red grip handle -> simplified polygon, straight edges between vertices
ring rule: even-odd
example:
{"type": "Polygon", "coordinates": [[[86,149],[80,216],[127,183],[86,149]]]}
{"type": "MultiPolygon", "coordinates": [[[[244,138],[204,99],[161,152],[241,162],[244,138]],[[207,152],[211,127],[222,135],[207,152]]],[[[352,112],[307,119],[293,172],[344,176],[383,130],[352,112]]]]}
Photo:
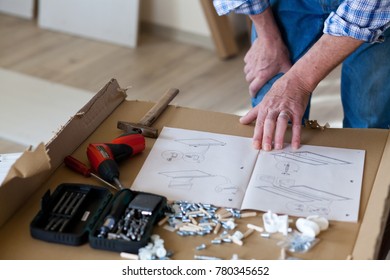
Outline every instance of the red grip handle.
{"type": "Polygon", "coordinates": [[[91,175],[91,170],[84,164],[75,158],[71,156],[66,156],[64,159],[64,164],[71,169],[76,172],[86,177],[90,177],[91,175]]]}

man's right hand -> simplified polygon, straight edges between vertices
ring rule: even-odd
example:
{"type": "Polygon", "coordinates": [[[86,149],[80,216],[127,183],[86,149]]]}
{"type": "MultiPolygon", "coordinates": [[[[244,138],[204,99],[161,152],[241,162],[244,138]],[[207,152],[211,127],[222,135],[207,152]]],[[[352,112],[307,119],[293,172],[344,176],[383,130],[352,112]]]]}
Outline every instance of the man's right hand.
{"type": "Polygon", "coordinates": [[[279,73],[285,73],[292,67],[289,57],[289,52],[282,39],[278,28],[273,17],[272,10],[269,8],[259,15],[252,15],[251,18],[257,33],[258,37],[252,44],[244,59],[245,64],[244,71],[246,79],[249,84],[249,92],[251,97],[255,97],[258,91],[263,87],[266,82],[279,73]]]}

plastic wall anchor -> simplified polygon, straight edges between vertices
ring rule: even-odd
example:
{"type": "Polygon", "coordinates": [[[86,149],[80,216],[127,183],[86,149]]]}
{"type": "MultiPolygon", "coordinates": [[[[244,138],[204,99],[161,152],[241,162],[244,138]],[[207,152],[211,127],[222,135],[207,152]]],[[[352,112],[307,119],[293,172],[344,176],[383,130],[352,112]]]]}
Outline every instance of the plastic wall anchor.
{"type": "Polygon", "coordinates": [[[279,224],[278,216],[270,211],[267,212],[262,215],[263,219],[263,222],[265,230],[266,231],[270,233],[274,233],[278,232],[279,224]]]}
{"type": "Polygon", "coordinates": [[[280,215],[282,216],[278,216],[278,232],[282,233],[285,236],[287,236],[289,231],[289,222],[288,215],[280,215]]]}

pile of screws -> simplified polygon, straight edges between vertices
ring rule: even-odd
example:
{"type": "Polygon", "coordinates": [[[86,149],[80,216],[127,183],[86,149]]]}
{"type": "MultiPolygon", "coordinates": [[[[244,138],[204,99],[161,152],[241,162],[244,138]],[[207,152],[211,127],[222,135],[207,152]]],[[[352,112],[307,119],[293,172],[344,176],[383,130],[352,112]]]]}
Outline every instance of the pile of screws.
{"type": "MultiPolygon", "coordinates": [[[[242,213],[240,210],[232,208],[219,208],[210,204],[194,203],[183,201],[176,201],[170,204],[171,211],[167,213],[165,218],[159,222],[159,225],[172,232],[176,232],[179,236],[202,236],[213,233],[218,234],[222,228],[224,230],[215,238],[211,240],[211,244],[234,243],[240,246],[243,246],[243,240],[254,232],[258,232],[262,238],[269,238],[274,233],[282,233],[284,237],[278,244],[284,250],[291,252],[306,252],[314,246],[320,240],[316,238],[312,238],[298,232],[292,230],[289,226],[290,221],[287,215],[283,215],[279,216],[269,211],[263,214],[263,221],[265,228],[251,224],[247,224],[247,231],[243,233],[237,230],[233,234],[229,233],[236,228],[235,219],[258,216],[256,212],[246,212],[242,213]]],[[[194,259],[214,259],[214,257],[195,255],[194,259]]],[[[197,251],[206,249],[206,244],[201,244],[195,248],[197,251]]]]}
{"type": "Polygon", "coordinates": [[[284,248],[290,252],[295,253],[304,253],[308,251],[319,242],[319,239],[314,237],[308,236],[296,231],[293,231],[292,233],[288,235],[286,239],[278,243],[280,247],[284,248]]]}
{"type": "Polygon", "coordinates": [[[191,203],[184,201],[175,201],[170,206],[171,212],[166,214],[166,218],[160,221],[159,225],[170,231],[175,232],[181,236],[202,236],[213,233],[218,234],[221,229],[224,229],[222,233],[216,238],[212,240],[212,244],[233,243],[240,245],[244,244],[242,240],[254,231],[251,229],[244,233],[237,231],[231,235],[227,232],[235,229],[237,225],[234,220],[237,218],[242,218],[256,216],[256,212],[251,212],[241,213],[241,211],[233,208],[219,208],[210,204],[195,203],[191,203]],[[163,224],[168,223],[167,226],[163,224]]]}

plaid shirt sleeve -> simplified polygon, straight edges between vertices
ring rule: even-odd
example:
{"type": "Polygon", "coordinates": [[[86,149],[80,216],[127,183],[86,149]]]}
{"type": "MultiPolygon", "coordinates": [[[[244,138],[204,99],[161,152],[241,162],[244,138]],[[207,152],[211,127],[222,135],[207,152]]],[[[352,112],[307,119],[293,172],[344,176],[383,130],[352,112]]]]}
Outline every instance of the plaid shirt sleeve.
{"type": "Polygon", "coordinates": [[[224,15],[229,13],[233,11],[236,13],[253,15],[254,14],[259,14],[269,7],[269,0],[213,0],[213,3],[218,15],[224,15]]]}
{"type": "Polygon", "coordinates": [[[331,13],[325,22],[324,33],[337,36],[346,36],[372,43],[375,42],[380,42],[384,40],[383,33],[390,25],[390,1],[386,0],[346,0],[340,4],[340,5],[336,11],[331,13]]]}

